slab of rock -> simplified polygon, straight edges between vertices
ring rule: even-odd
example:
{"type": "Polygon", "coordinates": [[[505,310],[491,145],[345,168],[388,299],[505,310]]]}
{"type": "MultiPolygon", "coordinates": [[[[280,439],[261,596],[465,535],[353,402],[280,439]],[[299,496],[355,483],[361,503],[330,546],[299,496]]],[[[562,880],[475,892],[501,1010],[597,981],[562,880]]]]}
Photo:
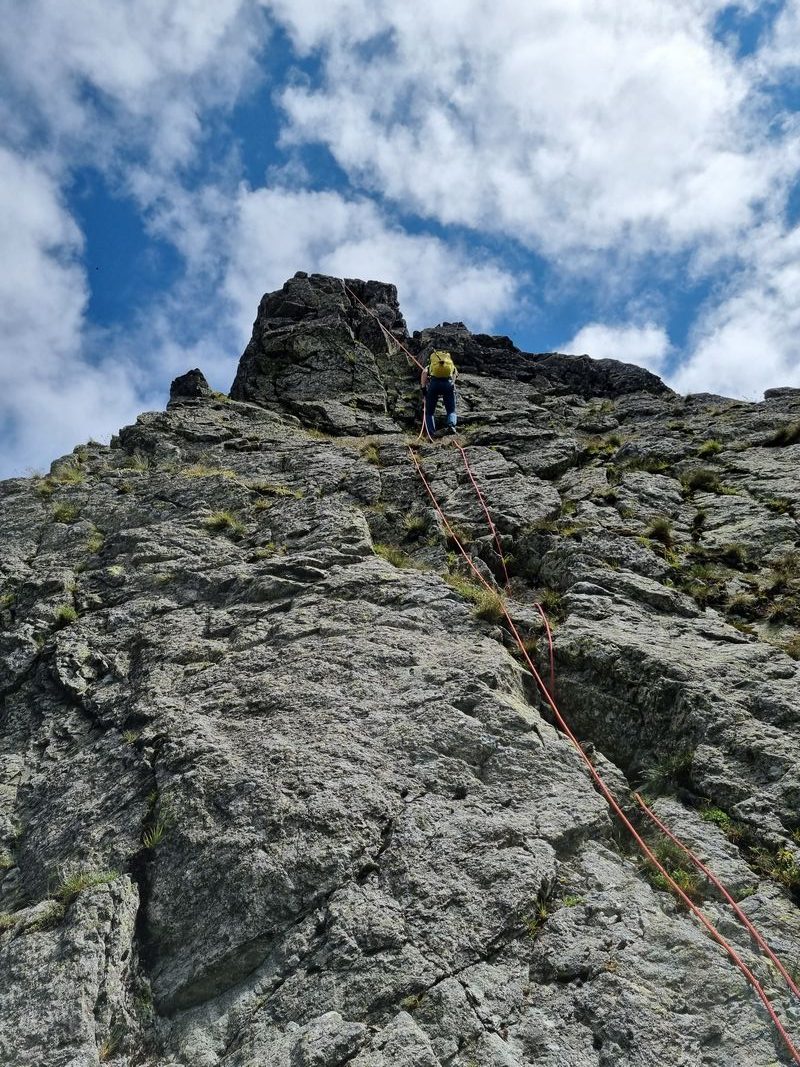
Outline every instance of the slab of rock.
{"type": "MultiPolygon", "coordinates": [[[[552,617],[556,701],[622,807],[643,780],[658,783],[657,809],[743,896],[743,905],[790,962],[800,951],[796,880],[800,750],[796,607],[798,586],[795,447],[764,444],[774,430],[796,418],[796,395],[780,391],[759,405],[676,395],[641,368],[554,354],[534,356],[454,322],[408,335],[392,285],[300,274],[264,298],[229,399],[207,391],[198,371],[177,379],[167,412],[147,412],[105,446],[86,445],[55,461],[48,476],[0,484],[0,1059],[11,1067],[117,1064],[121,1067],[420,1067],[526,1067],[530,1065],[764,1067],[790,1062],[751,989],[637,857],[527,669],[502,613],[502,598],[546,684],[551,666],[537,601],[552,617]],[[464,450],[498,532],[499,549],[458,450],[444,441],[414,452],[452,526],[442,523],[408,453],[419,429],[417,372],[396,341],[418,355],[442,343],[457,355],[464,450]],[[706,804],[744,825],[751,844],[739,850],[696,813],[706,804]],[[693,492],[686,474],[704,466],[719,480],[693,492]],[[487,591],[459,555],[456,536],[490,587],[487,591]],[[62,887],[70,872],[86,876],[73,893],[62,887]]],[[[711,895],[704,904],[784,1012],[780,983],[711,895]]]]}

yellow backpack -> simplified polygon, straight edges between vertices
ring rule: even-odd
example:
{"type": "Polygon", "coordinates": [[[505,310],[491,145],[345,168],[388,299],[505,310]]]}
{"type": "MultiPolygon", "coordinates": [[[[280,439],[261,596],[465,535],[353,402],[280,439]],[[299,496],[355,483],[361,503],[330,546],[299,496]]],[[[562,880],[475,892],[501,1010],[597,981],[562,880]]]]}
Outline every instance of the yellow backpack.
{"type": "Polygon", "coordinates": [[[430,356],[429,365],[431,377],[440,378],[448,378],[452,377],[456,369],[450,353],[442,350],[434,350],[430,356]]]}

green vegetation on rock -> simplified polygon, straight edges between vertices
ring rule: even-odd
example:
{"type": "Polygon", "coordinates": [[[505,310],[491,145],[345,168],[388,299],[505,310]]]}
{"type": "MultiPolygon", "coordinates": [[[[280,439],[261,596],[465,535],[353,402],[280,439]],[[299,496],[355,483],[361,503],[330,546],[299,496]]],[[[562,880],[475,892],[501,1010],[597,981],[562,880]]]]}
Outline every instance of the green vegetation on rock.
{"type": "Polygon", "coordinates": [[[120,877],[119,872],[111,870],[81,869],[73,872],[59,871],[59,880],[55,895],[67,906],[84,890],[115,881],[120,877]]]}
{"type": "Polygon", "coordinates": [[[223,533],[232,540],[240,540],[246,532],[246,527],[243,522],[236,517],[232,512],[223,510],[215,512],[204,520],[204,524],[208,530],[219,533],[223,533]]]}

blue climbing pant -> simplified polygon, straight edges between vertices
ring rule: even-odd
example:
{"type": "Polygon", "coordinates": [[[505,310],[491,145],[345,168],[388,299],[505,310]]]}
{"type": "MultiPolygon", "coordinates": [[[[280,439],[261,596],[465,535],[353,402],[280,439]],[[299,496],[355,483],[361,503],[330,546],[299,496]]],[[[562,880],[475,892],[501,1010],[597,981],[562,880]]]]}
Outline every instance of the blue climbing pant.
{"type": "Polygon", "coordinates": [[[428,433],[432,436],[435,431],[435,412],[439,397],[443,399],[447,417],[447,425],[456,426],[457,422],[455,392],[454,382],[449,378],[437,378],[431,377],[427,383],[426,394],[426,421],[428,433]]]}

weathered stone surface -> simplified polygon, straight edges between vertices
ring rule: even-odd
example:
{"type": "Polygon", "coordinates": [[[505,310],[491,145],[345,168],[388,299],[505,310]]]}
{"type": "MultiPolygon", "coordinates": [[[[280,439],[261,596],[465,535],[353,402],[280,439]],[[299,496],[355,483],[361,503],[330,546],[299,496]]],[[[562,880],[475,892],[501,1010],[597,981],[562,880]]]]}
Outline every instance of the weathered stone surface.
{"type": "Polygon", "coordinates": [[[169,401],[169,405],[190,400],[197,400],[209,397],[211,392],[205,377],[199,369],[193,369],[178,377],[171,382],[169,401]]]}
{"type": "MultiPolygon", "coordinates": [[[[197,371],[177,381],[168,411],[144,414],[108,446],[87,445],[54,462],[49,477],[0,484],[0,1059],[11,1067],[112,1063],[134,1067],[522,1067],[530,1065],[759,1067],[790,1062],[754,994],[716,946],[647,869],[560,731],[491,604],[476,611],[465,565],[412,465],[411,446],[452,526],[484,576],[503,587],[501,557],[459,452],[448,442],[417,446],[416,372],[359,301],[416,354],[446,343],[460,362],[461,442],[494,520],[509,575],[508,610],[546,680],[550,672],[537,598],[554,621],[557,702],[624,808],[642,787],[663,819],[716,869],[790,966],[800,951],[800,725],[797,707],[800,612],[796,445],[769,444],[777,428],[797,421],[798,390],[772,390],[762,405],[674,395],[646,371],[606,361],[522,354],[509,342],[447,324],[408,337],[393,286],[299,274],[263,300],[229,400],[204,388],[197,371]],[[99,883],[67,892],[63,880],[80,872],[99,883]]],[[[701,879],[693,890],[798,1031],[777,976],[701,879]]]]}
{"type": "Polygon", "coordinates": [[[113,1051],[133,1053],[141,1042],[141,1023],[136,1011],[146,1014],[145,984],[139,987],[140,1003],[134,1003],[138,980],[134,928],[138,904],[137,891],[126,876],[108,885],[87,889],[67,909],[54,901],[45,901],[19,913],[21,920],[0,937],[0,968],[4,978],[0,992],[0,1054],[4,1063],[34,1067],[72,1067],[110,1059],[113,1051]]]}

